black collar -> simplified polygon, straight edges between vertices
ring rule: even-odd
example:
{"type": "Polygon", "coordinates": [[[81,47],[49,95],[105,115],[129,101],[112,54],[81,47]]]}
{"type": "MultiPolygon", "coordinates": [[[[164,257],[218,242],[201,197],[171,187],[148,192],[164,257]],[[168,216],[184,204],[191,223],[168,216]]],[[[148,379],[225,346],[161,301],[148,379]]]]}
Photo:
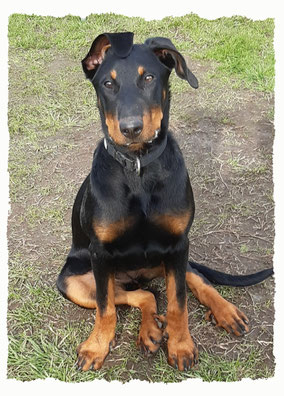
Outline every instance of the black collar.
{"type": "Polygon", "coordinates": [[[156,146],[154,150],[152,150],[141,156],[136,156],[136,158],[133,158],[125,154],[118,150],[116,146],[114,146],[112,142],[104,138],[104,146],[108,153],[116,160],[125,168],[131,171],[135,171],[139,176],[140,174],[141,168],[146,166],[159,157],[163,152],[166,146],[167,142],[167,136],[165,133],[165,136],[160,143],[156,146]]]}

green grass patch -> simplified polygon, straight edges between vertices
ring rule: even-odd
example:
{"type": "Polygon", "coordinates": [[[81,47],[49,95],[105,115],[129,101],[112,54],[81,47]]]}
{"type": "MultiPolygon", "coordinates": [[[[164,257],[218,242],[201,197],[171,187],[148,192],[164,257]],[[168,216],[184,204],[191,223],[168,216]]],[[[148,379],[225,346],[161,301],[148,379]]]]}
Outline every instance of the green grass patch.
{"type": "Polygon", "coordinates": [[[273,44],[274,22],[271,18],[263,21],[254,21],[244,17],[236,16],[228,18],[223,17],[212,21],[201,18],[194,14],[190,14],[182,17],[168,17],[158,21],[146,21],[141,18],[131,18],[113,14],[91,15],[84,20],[76,16],[68,16],[61,18],[14,14],[10,17],[9,30],[9,39],[11,48],[30,50],[43,50],[50,49],[53,54],[55,50],[60,53],[64,52],[70,56],[79,60],[84,56],[92,41],[98,34],[109,31],[115,32],[131,30],[135,32],[135,41],[142,41],[151,36],[163,36],[172,38],[178,49],[194,58],[218,62],[218,68],[213,78],[219,78],[223,76],[233,76],[248,87],[266,91],[272,91],[274,87],[274,53],[273,44]]]}
{"type": "MultiPolygon", "coordinates": [[[[24,381],[28,381],[36,379],[55,378],[67,382],[80,382],[91,381],[95,379],[104,379],[108,381],[116,380],[124,382],[140,378],[141,371],[146,373],[143,379],[158,382],[168,383],[179,382],[191,378],[200,378],[205,381],[235,382],[248,377],[254,379],[259,378],[259,373],[255,368],[261,363],[262,357],[259,351],[253,348],[246,359],[238,358],[233,360],[218,356],[213,356],[205,352],[200,353],[200,360],[197,367],[186,373],[178,372],[167,365],[165,353],[161,348],[154,358],[151,369],[147,364],[147,360],[140,356],[137,351],[120,359],[114,364],[109,362],[109,367],[104,367],[99,371],[78,372],[75,364],[76,356],[75,349],[78,330],[75,326],[66,325],[69,333],[68,339],[61,330],[55,332],[51,329],[39,331],[31,337],[24,332],[15,337],[9,337],[9,368],[8,378],[14,378],[24,381]],[[136,364],[140,365],[139,371],[136,364]],[[136,358],[132,355],[136,353],[136,358]]],[[[269,378],[274,373],[264,368],[261,374],[261,378],[269,378]]],[[[80,326],[87,325],[83,322],[80,326]]],[[[111,356],[106,360],[111,360],[111,356]]]]}
{"type": "MultiPolygon", "coordinates": [[[[82,128],[98,120],[98,114],[95,108],[95,95],[94,91],[84,78],[80,65],[74,62],[61,62],[55,55],[55,60],[49,53],[49,59],[45,59],[46,51],[41,52],[42,59],[30,57],[29,51],[16,51],[10,50],[10,56],[14,63],[12,71],[10,73],[10,91],[17,90],[17,97],[11,99],[8,113],[9,129],[11,136],[21,134],[28,137],[32,141],[54,134],[58,131],[63,129],[67,130],[73,127],[82,128]],[[17,79],[19,75],[21,75],[21,79],[17,79]]],[[[36,52],[32,49],[32,53],[36,52]]]]}
{"type": "Polygon", "coordinates": [[[49,222],[50,224],[59,225],[63,225],[64,221],[64,215],[67,209],[67,205],[62,201],[55,204],[60,207],[48,206],[42,207],[34,206],[28,207],[25,216],[25,218],[31,227],[37,226],[45,222],[49,222]]]}

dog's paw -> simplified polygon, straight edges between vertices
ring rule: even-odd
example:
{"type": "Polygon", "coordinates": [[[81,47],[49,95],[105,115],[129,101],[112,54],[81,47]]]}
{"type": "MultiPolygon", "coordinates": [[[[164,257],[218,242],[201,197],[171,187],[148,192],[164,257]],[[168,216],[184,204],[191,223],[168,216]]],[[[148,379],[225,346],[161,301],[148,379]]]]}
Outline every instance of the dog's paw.
{"type": "Polygon", "coordinates": [[[226,301],[222,305],[217,308],[208,310],[205,315],[205,319],[214,323],[217,327],[221,327],[225,329],[229,333],[234,334],[237,336],[241,336],[249,331],[248,325],[248,319],[245,314],[240,311],[236,306],[226,301]]]}
{"type": "Polygon", "coordinates": [[[90,369],[97,370],[101,368],[107,355],[115,344],[113,339],[108,345],[101,344],[96,342],[89,342],[87,339],[85,342],[81,343],[77,349],[77,366],[79,370],[86,371],[90,369]]]}
{"type": "Polygon", "coordinates": [[[186,371],[193,367],[198,361],[198,351],[193,342],[191,337],[189,333],[184,335],[181,337],[169,337],[168,342],[168,363],[173,367],[182,371],[186,371]]]}
{"type": "Polygon", "coordinates": [[[163,335],[162,326],[163,320],[161,316],[161,318],[157,315],[150,315],[146,317],[148,318],[143,318],[140,330],[137,341],[137,344],[141,351],[147,355],[151,353],[156,353],[160,346],[162,339],[163,335]]]}

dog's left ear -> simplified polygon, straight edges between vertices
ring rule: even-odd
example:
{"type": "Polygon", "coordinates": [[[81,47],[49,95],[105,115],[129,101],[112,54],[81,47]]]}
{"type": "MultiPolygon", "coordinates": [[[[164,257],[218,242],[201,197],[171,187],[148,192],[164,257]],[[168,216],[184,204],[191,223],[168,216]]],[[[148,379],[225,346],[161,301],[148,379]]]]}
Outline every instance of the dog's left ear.
{"type": "Polygon", "coordinates": [[[174,67],[177,74],[180,78],[187,80],[190,85],[194,88],[198,88],[198,80],[193,74],[187,67],[185,60],[181,54],[178,51],[170,40],[166,38],[160,37],[156,37],[154,38],[148,38],[145,42],[156,55],[163,64],[167,67],[171,69],[174,67]]]}
{"type": "Polygon", "coordinates": [[[122,33],[104,33],[100,35],[94,40],[90,49],[87,55],[82,61],[82,66],[86,76],[88,79],[92,80],[98,68],[103,61],[105,57],[107,51],[111,48],[115,55],[121,58],[127,57],[131,51],[133,46],[133,33],[129,32],[124,32],[122,33]]]}

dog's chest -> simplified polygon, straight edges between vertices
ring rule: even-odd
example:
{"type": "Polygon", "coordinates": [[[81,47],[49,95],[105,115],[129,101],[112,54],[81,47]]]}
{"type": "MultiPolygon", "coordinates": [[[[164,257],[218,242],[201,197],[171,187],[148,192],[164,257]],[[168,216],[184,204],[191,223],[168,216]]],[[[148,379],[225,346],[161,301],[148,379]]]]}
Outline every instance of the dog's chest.
{"type": "Polygon", "coordinates": [[[138,177],[132,174],[127,175],[121,182],[118,189],[112,192],[110,200],[100,200],[99,215],[94,217],[93,222],[93,230],[100,243],[110,252],[119,252],[119,256],[131,255],[131,251],[142,255],[163,252],[169,249],[174,249],[180,239],[185,235],[192,216],[191,209],[188,201],[185,197],[186,192],[180,190],[179,194],[173,193],[174,187],[172,179],[168,177],[168,171],[160,172],[156,167],[151,174],[144,177],[138,177]]]}
{"type": "Polygon", "coordinates": [[[121,252],[135,247],[143,252],[148,249],[153,250],[160,250],[161,246],[169,247],[171,245],[175,245],[186,230],[191,218],[191,213],[189,209],[173,209],[164,203],[161,195],[151,194],[134,194],[133,191],[125,206],[116,207],[116,212],[121,214],[115,221],[99,220],[93,222],[93,228],[97,237],[106,248],[112,249],[113,247],[121,252]]]}

